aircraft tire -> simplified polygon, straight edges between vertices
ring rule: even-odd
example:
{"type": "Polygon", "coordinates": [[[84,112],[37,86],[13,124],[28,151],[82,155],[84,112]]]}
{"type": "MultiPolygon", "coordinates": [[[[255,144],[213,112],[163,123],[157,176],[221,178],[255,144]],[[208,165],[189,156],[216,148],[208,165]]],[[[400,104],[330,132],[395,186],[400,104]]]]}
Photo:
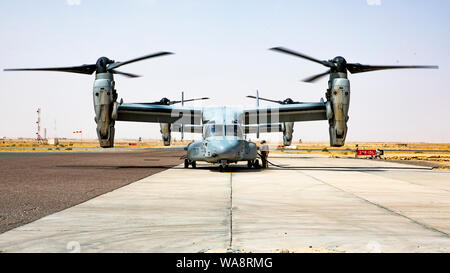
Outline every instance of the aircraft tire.
{"type": "Polygon", "coordinates": [[[185,159],[184,162],[184,168],[188,168],[189,167],[189,163],[188,159],[185,159]]]}
{"type": "Polygon", "coordinates": [[[261,167],[259,161],[260,160],[255,160],[253,164],[253,166],[255,169],[259,169],[261,167]]]}

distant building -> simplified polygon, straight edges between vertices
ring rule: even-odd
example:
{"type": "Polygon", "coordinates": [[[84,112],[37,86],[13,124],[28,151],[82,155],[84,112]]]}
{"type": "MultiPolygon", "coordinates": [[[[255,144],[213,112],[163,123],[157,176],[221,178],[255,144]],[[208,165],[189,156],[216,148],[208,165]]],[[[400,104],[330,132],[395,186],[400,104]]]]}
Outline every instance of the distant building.
{"type": "Polygon", "coordinates": [[[59,143],[59,142],[58,138],[49,138],[48,140],[48,144],[51,145],[58,145],[59,143]]]}

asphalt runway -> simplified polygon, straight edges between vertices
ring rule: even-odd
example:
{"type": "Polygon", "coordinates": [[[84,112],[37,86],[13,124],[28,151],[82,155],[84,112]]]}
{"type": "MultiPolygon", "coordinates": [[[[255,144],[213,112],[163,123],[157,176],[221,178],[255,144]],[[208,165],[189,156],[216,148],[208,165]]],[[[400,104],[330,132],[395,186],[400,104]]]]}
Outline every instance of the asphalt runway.
{"type": "Polygon", "coordinates": [[[167,169],[182,162],[179,158],[184,152],[162,151],[134,152],[74,153],[65,152],[59,153],[38,152],[34,153],[0,153],[0,233],[25,224],[45,216],[70,207],[153,174],[167,169]]]}
{"type": "MultiPolygon", "coordinates": [[[[226,172],[220,172],[206,164],[199,164],[197,169],[185,169],[180,165],[147,177],[77,205],[0,234],[0,251],[5,252],[223,252],[227,251],[246,252],[450,252],[450,172],[433,170],[429,168],[375,160],[341,159],[312,155],[274,156],[270,160],[280,166],[264,170],[248,170],[244,166],[231,168],[226,172]]],[[[62,156],[58,164],[67,172],[81,165],[86,172],[93,163],[77,162],[67,163],[62,156]]],[[[143,154],[140,161],[125,163],[133,172],[141,169],[143,154]]],[[[103,163],[101,167],[109,171],[109,164],[103,163]]],[[[99,166],[91,168],[98,171],[99,166]]],[[[31,184],[24,182],[23,187],[31,184]]]]}

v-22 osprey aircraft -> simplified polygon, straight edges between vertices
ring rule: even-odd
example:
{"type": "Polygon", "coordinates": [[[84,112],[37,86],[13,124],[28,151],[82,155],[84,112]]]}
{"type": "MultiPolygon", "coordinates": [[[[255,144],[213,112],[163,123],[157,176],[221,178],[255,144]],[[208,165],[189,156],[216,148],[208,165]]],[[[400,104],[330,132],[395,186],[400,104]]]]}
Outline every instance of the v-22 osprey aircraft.
{"type": "Polygon", "coordinates": [[[5,69],[5,71],[51,71],[87,74],[95,74],[93,97],[98,140],[101,147],[105,148],[114,147],[115,121],[122,121],[160,123],[165,145],[170,144],[170,135],[172,131],[198,133],[202,134],[202,140],[190,143],[187,147],[187,153],[185,161],[185,168],[191,166],[195,169],[197,161],[205,161],[211,163],[218,163],[221,170],[230,164],[245,160],[249,168],[259,167],[258,154],[258,149],[255,143],[245,140],[244,135],[251,133],[270,132],[283,132],[284,145],[290,145],[292,139],[293,127],[294,122],[322,120],[328,120],[329,124],[330,146],[339,147],[344,145],[348,129],[347,124],[350,99],[350,82],[347,77],[348,72],[353,74],[388,69],[421,68],[439,68],[435,66],[378,66],[364,65],[357,63],[347,63],[343,57],[336,57],[331,60],[319,60],[286,48],[276,47],[272,50],[302,58],[321,64],[329,68],[326,72],[305,79],[306,82],[313,82],[324,76],[329,75],[328,88],[326,92],[326,101],[308,103],[302,102],[296,102],[289,98],[283,101],[264,99],[279,104],[274,106],[259,106],[259,99],[257,95],[257,106],[236,108],[224,107],[201,108],[182,105],[178,106],[164,98],[158,102],[146,103],[131,103],[117,102],[118,95],[115,87],[114,74],[134,78],[139,76],[134,74],[122,72],[117,70],[121,66],[151,58],[172,54],[168,52],[159,52],[123,62],[116,62],[105,57],[99,58],[95,64],[67,67],[5,69]]]}

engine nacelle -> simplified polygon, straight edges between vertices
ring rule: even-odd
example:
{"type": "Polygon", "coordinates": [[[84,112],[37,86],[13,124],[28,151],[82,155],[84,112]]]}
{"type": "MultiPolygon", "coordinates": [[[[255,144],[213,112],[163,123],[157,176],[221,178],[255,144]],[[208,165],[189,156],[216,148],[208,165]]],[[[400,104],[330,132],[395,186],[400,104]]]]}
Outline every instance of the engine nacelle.
{"type": "Polygon", "coordinates": [[[292,122],[285,122],[283,127],[283,145],[286,146],[290,146],[292,142],[293,136],[294,127],[294,123],[292,122]]]}
{"type": "Polygon", "coordinates": [[[162,135],[163,143],[164,141],[164,146],[170,146],[171,144],[171,124],[169,123],[160,123],[160,131],[162,135]]]}
{"type": "Polygon", "coordinates": [[[336,78],[332,79],[328,93],[327,112],[327,116],[329,120],[329,124],[330,144],[333,147],[340,147],[344,145],[347,133],[347,122],[349,118],[348,115],[350,99],[350,83],[348,79],[344,78],[336,78]]]}
{"type": "Polygon", "coordinates": [[[109,73],[96,73],[96,79],[94,83],[93,93],[93,97],[95,113],[95,121],[97,124],[97,134],[100,146],[104,148],[114,147],[114,135],[115,131],[114,126],[115,122],[112,117],[113,105],[117,98],[117,94],[115,89],[115,85],[113,75],[109,73]]]}

